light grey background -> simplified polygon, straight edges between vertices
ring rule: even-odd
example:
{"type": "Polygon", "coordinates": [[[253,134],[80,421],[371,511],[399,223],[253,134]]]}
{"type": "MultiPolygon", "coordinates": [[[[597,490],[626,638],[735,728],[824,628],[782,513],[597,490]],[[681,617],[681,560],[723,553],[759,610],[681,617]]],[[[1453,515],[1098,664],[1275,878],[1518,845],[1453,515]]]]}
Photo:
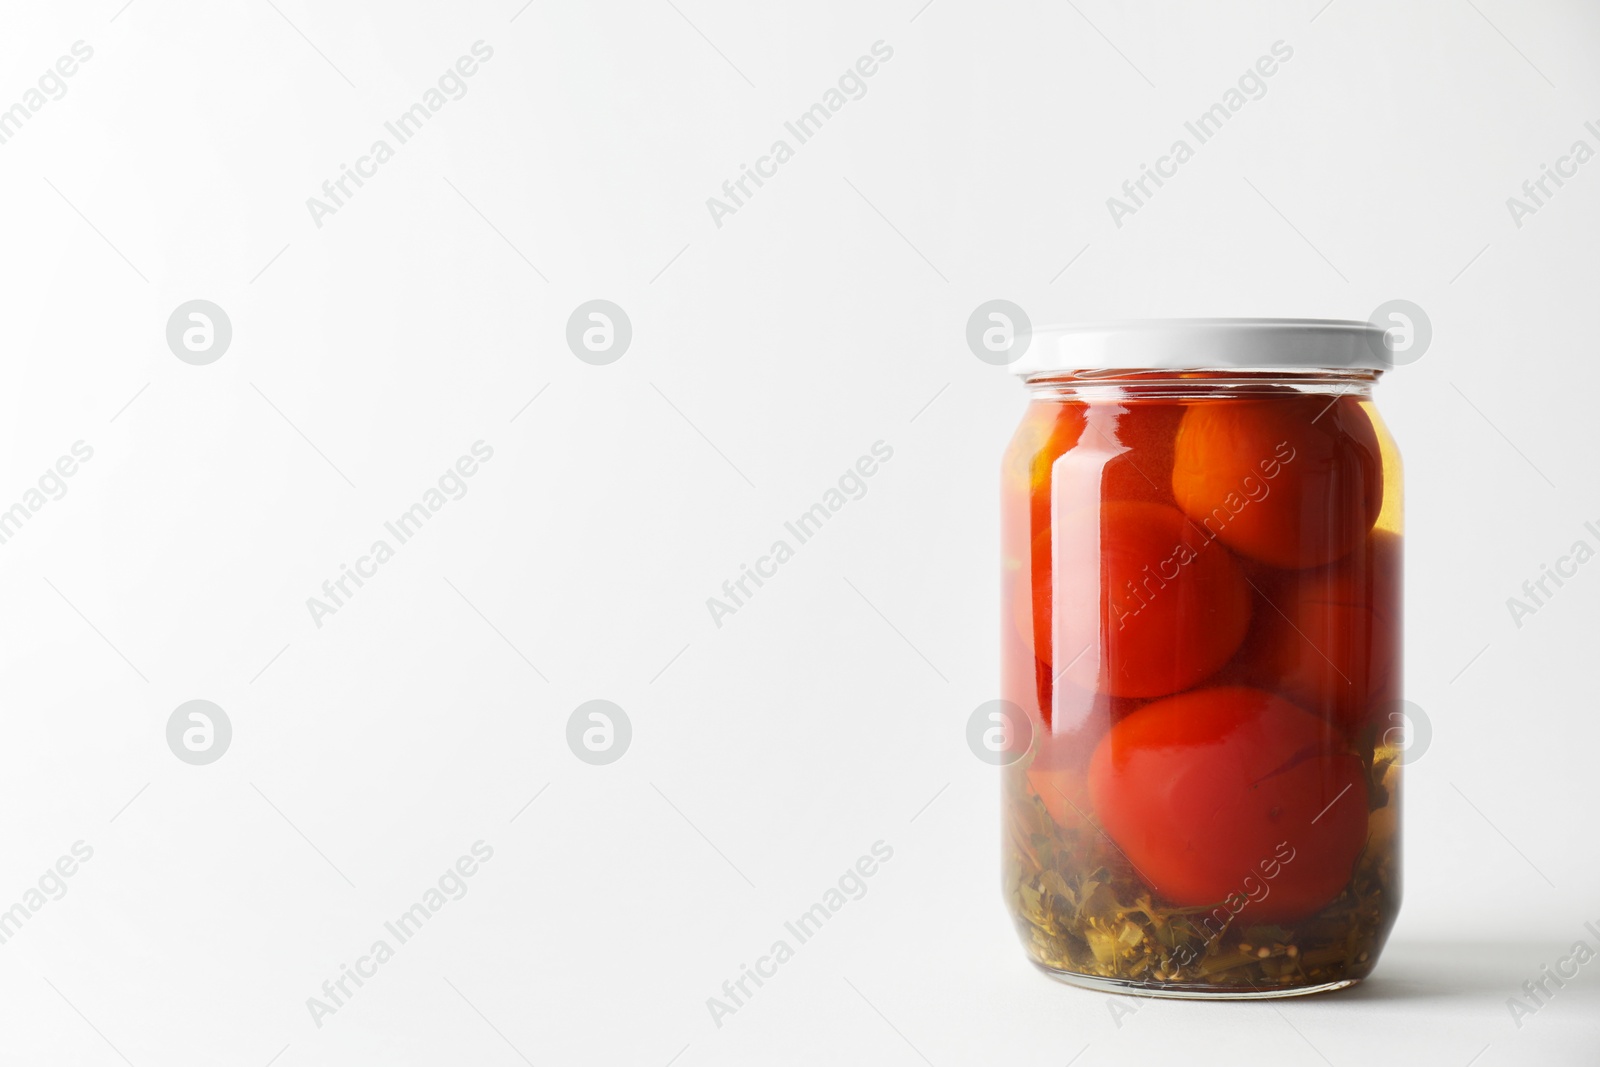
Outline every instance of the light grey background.
{"type": "Polygon", "coordinates": [[[1600,161],[1591,161],[1519,229],[1505,202],[1600,121],[1599,12],[1578,2],[1018,3],[408,2],[98,0],[84,4],[8,3],[0,17],[0,107],[10,107],[80,39],[94,54],[0,149],[4,388],[0,398],[0,507],[12,506],[80,439],[94,454],[0,549],[1,908],[10,907],[81,839],[94,853],[0,950],[7,1062],[83,1064],[958,1063],[1593,1063],[1600,962],[1517,1027],[1505,1002],[1600,922],[1593,669],[1600,563],[1588,564],[1518,628],[1505,602],[1599,522],[1593,309],[1600,161]],[[965,348],[967,316],[994,297],[1016,301],[1037,322],[1153,315],[1362,317],[1391,298],[1416,301],[1433,321],[1432,349],[1380,385],[1378,399],[1408,464],[1407,690],[1434,728],[1406,792],[1406,904],[1384,965],[1360,993],[1273,1006],[1116,1001],[1050,984],[1025,964],[999,897],[996,773],[966,749],[967,716],[997,693],[997,460],[1024,403],[1021,386],[965,348]],[[735,1015],[714,1026],[705,1004],[880,839],[894,858],[735,1015]],[[745,607],[715,627],[705,605],[881,439],[894,457],[745,607]],[[1119,229],[1105,203],[1281,39],[1294,58],[1119,229]],[[494,57],[320,229],[305,205],[479,39],[494,57]],[[305,605],[481,439],[494,457],[320,629],[305,605]],[[494,857],[320,1029],[305,1006],[480,839],[494,857]],[[880,40],[894,56],[720,228],[705,205],[880,40]],[[631,348],[609,367],[582,363],[565,346],[567,317],[591,299],[615,301],[632,319],[631,348]],[[206,767],[182,763],[165,744],[168,716],[194,698],[226,709],[232,748],[206,767]],[[613,700],[632,720],[631,749],[605,767],[580,762],[564,741],[573,708],[613,700]],[[226,309],[232,346],[207,367],[181,362],[166,346],[167,317],[194,298],[226,309]]]}

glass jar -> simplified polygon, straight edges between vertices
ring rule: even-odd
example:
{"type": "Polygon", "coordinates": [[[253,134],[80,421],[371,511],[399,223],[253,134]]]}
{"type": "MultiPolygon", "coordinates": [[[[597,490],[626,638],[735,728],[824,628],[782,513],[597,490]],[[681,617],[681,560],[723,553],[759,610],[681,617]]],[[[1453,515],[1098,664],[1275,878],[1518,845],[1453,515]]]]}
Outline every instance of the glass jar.
{"type": "Polygon", "coordinates": [[[1093,989],[1175,997],[1265,998],[1344,988],[1370,974],[1399,909],[1399,734],[1391,717],[1401,698],[1401,487],[1398,455],[1370,400],[1371,385],[1388,364],[1382,329],[1367,323],[1307,320],[1175,320],[1037,331],[1019,369],[1032,396],[1003,464],[1003,698],[1028,749],[1004,769],[1004,891],[1029,957],[1052,976],[1093,989]]]}

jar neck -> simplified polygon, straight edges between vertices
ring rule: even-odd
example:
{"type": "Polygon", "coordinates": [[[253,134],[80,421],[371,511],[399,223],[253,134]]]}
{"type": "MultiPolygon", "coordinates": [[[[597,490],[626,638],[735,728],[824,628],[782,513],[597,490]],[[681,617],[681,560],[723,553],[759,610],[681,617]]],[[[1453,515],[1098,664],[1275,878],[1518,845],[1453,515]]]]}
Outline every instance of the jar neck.
{"type": "Polygon", "coordinates": [[[1192,371],[1146,370],[1059,372],[1031,375],[1024,380],[1032,399],[1116,400],[1123,399],[1166,399],[1282,396],[1287,391],[1334,396],[1368,397],[1380,371],[1318,369],[1305,371],[1196,370],[1192,371]]]}

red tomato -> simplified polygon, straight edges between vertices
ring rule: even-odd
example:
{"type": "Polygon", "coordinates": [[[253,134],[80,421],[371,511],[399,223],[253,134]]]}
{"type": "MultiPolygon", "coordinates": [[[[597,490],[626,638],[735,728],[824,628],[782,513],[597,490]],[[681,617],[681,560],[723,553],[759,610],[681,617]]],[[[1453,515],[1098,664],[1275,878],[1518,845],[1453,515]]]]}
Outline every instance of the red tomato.
{"type": "Polygon", "coordinates": [[[1271,606],[1258,609],[1257,633],[1249,639],[1244,655],[1252,681],[1302,706],[1331,716],[1354,738],[1383,697],[1398,693],[1401,546],[1398,535],[1375,530],[1362,547],[1336,564],[1312,570],[1287,573],[1262,589],[1271,606]]]}
{"type": "Polygon", "coordinates": [[[1051,605],[1050,590],[1050,531],[1046,529],[1033,536],[1029,563],[1014,576],[1009,597],[1012,618],[1016,631],[1027,638],[1035,656],[1047,666],[1050,662],[1051,605]]]}
{"type": "Polygon", "coordinates": [[[1224,548],[1207,537],[1174,508],[1149,503],[1117,502],[1073,511],[1034,541],[1034,573],[1059,568],[1050,582],[1034,589],[1032,621],[1036,633],[1052,638],[1036,648],[1041,661],[1057,664],[1058,681],[1120,697],[1155,697],[1187,688],[1209,677],[1235,653],[1247,631],[1250,615],[1250,590],[1237,563],[1224,548]]]}
{"type": "Polygon", "coordinates": [[[1050,473],[1054,461],[1077,443],[1084,424],[1084,406],[1077,402],[1040,400],[1030,403],[1008,447],[1003,464],[1005,493],[1009,496],[1025,497],[1029,502],[1032,532],[1036,532],[1049,523],[1050,473]]]}
{"type": "Polygon", "coordinates": [[[1381,508],[1383,483],[1379,442],[1371,420],[1355,398],[1296,394],[1279,398],[1223,400],[1193,404],[1178,430],[1173,469],[1173,492],[1180,507],[1232,550],[1277,567],[1304,568],[1332,562],[1355,548],[1370,529],[1381,508]]]}
{"type": "Polygon", "coordinates": [[[1367,838],[1368,796],[1361,760],[1341,746],[1326,720],[1263,691],[1241,687],[1218,687],[1181,694],[1144,706],[1114,726],[1091,758],[1088,783],[1097,819],[1153,891],[1179,907],[1248,902],[1231,908],[1254,922],[1280,922],[1306,917],[1331,902],[1346,885],[1367,838]]]}
{"type": "Polygon", "coordinates": [[[1057,704],[1054,728],[1039,733],[1034,753],[1026,771],[1029,787],[1040,797],[1055,823],[1065,828],[1090,828],[1086,818],[1093,806],[1088,792],[1088,770],[1092,757],[1113,723],[1131,713],[1139,701],[1083,692],[1073,685],[1056,688],[1057,704]]]}
{"type": "Polygon", "coordinates": [[[1174,438],[1184,410],[1173,402],[1131,400],[1124,402],[1038,401],[1030,406],[1006,453],[1004,491],[1007,501],[1006,564],[1010,581],[1022,583],[1015,600],[1018,631],[1032,638],[1044,661],[1048,663],[1050,562],[1048,552],[1034,553],[1030,565],[1018,554],[1010,504],[1020,490],[1029,493],[1028,526],[1035,539],[1049,529],[1053,515],[1108,500],[1130,500],[1172,504],[1171,479],[1174,438]],[[1024,606],[1037,600],[1034,617],[1024,606]]]}
{"type": "MultiPolygon", "coordinates": [[[[1039,713],[1047,727],[1050,720],[1049,666],[1036,660],[1032,607],[1035,582],[1032,546],[1035,532],[1049,525],[1049,474],[1053,461],[1074,444],[1082,427],[1082,405],[1053,401],[1032,401],[1008,448],[1002,466],[1002,581],[1007,604],[1002,635],[1003,697],[1039,713]]],[[[1047,574],[1036,580],[1048,583],[1047,574]]],[[[1037,644],[1048,644],[1046,635],[1037,644]]]]}
{"type": "Polygon", "coordinates": [[[1058,826],[1069,829],[1088,828],[1087,814],[1092,808],[1087,782],[1087,766],[1094,749],[1093,741],[1086,744],[1074,736],[1046,734],[1040,738],[1038,747],[1026,773],[1029,786],[1040,798],[1051,817],[1058,826]]]}
{"type": "MultiPolygon", "coordinates": [[[[1114,402],[1094,402],[1088,406],[1077,448],[1098,454],[1097,500],[1107,501],[1141,501],[1173,505],[1172,480],[1175,439],[1185,409],[1175,402],[1131,399],[1114,402]]],[[[1094,500],[1060,500],[1062,508],[1087,505],[1094,500]]]]}

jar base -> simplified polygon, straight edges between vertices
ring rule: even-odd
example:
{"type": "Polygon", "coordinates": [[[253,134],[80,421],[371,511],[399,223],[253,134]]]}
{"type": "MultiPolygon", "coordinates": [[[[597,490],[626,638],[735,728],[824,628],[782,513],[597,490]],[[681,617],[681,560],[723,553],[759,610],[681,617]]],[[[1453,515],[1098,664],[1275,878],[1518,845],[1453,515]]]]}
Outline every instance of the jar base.
{"type": "Polygon", "coordinates": [[[1362,978],[1348,978],[1306,986],[1244,990],[1178,983],[1154,984],[1093,976],[1058,969],[1034,962],[1041,972],[1062,983],[1097,992],[1169,999],[1220,1000],[1255,1000],[1280,999],[1332,992],[1358,985],[1362,978]]]}

